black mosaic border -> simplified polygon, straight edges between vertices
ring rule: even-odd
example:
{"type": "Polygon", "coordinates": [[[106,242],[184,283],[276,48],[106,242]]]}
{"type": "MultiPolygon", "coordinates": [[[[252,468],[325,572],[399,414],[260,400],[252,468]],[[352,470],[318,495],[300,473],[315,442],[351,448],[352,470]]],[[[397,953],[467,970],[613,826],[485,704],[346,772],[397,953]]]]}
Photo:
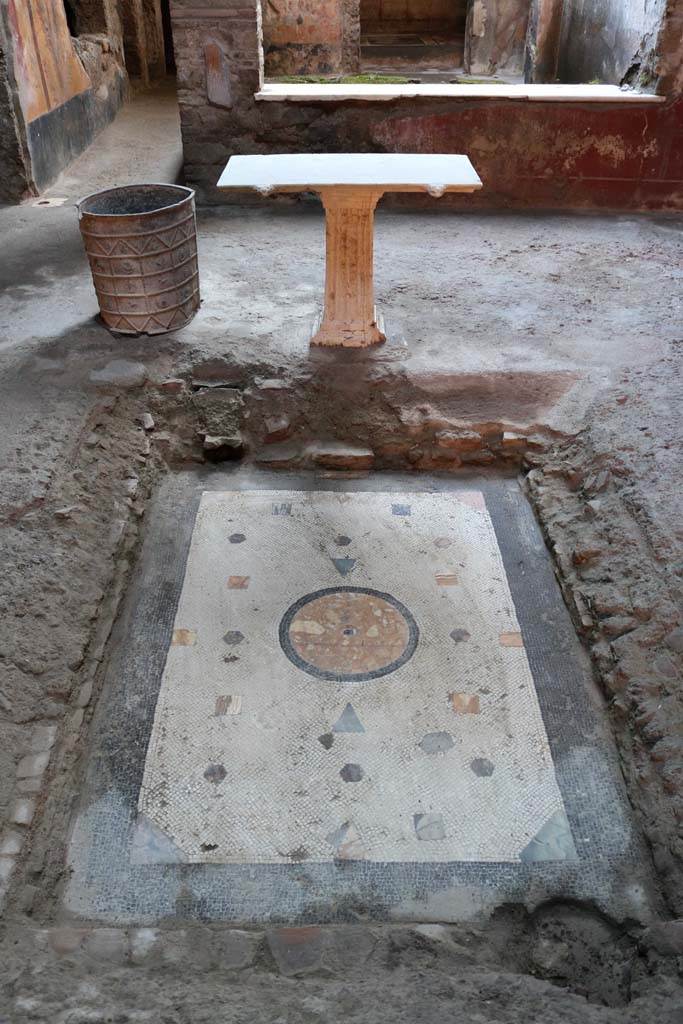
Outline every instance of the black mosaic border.
{"type": "Polygon", "coordinates": [[[612,737],[595,709],[596,696],[588,662],[574,631],[533,513],[514,480],[488,478],[456,482],[451,478],[428,478],[419,489],[416,478],[377,474],[365,480],[330,480],[307,476],[199,470],[166,478],[146,519],[152,521],[122,615],[113,634],[105,688],[93,726],[92,750],[79,812],[87,815],[87,838],[69,854],[72,880],[64,903],[72,916],[114,923],[150,923],[163,919],[243,923],[339,923],[362,920],[455,920],[447,905],[449,889],[474,893],[483,910],[509,901],[535,905],[550,899],[589,901],[614,917],[639,917],[630,892],[643,892],[643,903],[655,898],[647,852],[634,828],[612,737]],[[497,536],[535,684],[560,787],[578,854],[578,861],[526,863],[492,862],[401,863],[355,862],[279,864],[130,864],[130,851],[147,748],[199,502],[203,491],[264,489],[397,492],[474,490],[484,493],[497,536]]]}
{"type": "Polygon", "coordinates": [[[374,589],[351,586],[340,586],[320,590],[306,594],[293,603],[282,618],[279,629],[279,640],[281,648],[291,663],[307,674],[321,680],[341,683],[372,681],[394,672],[408,662],[412,657],[418,645],[420,633],[417,623],[408,608],[392,595],[374,589]],[[301,657],[292,644],[289,632],[291,624],[296,614],[308,604],[317,599],[340,593],[350,593],[370,595],[381,599],[396,609],[404,619],[408,627],[408,639],[404,650],[400,656],[381,668],[365,673],[337,673],[327,670],[323,670],[301,657]]]}

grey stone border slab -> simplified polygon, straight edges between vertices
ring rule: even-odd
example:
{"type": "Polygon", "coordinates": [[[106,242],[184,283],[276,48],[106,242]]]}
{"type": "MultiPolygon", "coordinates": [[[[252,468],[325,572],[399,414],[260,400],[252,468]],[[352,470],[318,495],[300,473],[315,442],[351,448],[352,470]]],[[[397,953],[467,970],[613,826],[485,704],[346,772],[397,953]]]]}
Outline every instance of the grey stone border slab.
{"type": "Polygon", "coordinates": [[[180,472],[165,479],[148,512],[146,537],[137,569],[112,640],[105,685],[93,725],[91,753],[81,802],[72,829],[69,851],[70,878],[63,905],[68,914],[113,923],[148,923],[165,919],[258,923],[334,923],[373,919],[457,921],[488,914],[503,903],[521,902],[530,907],[555,898],[589,901],[616,918],[647,919],[656,895],[649,859],[633,822],[604,708],[557,585],[551,562],[531,510],[515,480],[487,476],[465,479],[374,474],[361,481],[233,470],[180,472]],[[405,492],[482,490],[495,527],[546,728],[567,817],[547,824],[526,850],[522,863],[392,863],[356,862],[231,865],[166,863],[131,864],[131,851],[144,761],[201,491],[263,489],[405,492]]]}

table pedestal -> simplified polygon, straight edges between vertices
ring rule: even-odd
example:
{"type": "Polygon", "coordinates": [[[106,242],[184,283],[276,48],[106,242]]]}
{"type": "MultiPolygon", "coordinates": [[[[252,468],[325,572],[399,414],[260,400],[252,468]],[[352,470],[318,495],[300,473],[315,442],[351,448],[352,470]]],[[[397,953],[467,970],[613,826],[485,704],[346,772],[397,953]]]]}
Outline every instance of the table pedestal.
{"type": "Polygon", "coordinates": [[[384,190],[366,187],[346,186],[335,186],[319,190],[326,213],[326,276],[324,313],[319,327],[311,341],[312,345],[339,347],[366,347],[383,342],[387,339],[378,326],[374,304],[373,257],[374,210],[384,190]]]}

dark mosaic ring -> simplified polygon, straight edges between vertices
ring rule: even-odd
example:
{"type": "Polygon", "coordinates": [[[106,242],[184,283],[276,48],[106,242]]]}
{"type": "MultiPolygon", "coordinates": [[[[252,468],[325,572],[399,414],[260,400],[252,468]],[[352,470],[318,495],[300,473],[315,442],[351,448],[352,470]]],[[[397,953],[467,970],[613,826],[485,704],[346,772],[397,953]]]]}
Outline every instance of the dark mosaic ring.
{"type": "Polygon", "coordinates": [[[299,599],[287,610],[280,623],[279,632],[280,646],[287,657],[297,668],[318,679],[335,682],[357,682],[370,681],[392,673],[407,663],[416,650],[420,635],[418,625],[409,610],[392,595],[368,588],[348,586],[342,586],[319,590],[306,595],[299,599]],[[404,620],[408,631],[407,641],[401,654],[390,662],[368,672],[354,673],[335,671],[321,668],[302,657],[292,644],[290,628],[295,617],[306,605],[318,599],[346,593],[366,595],[385,602],[394,608],[404,620]]]}

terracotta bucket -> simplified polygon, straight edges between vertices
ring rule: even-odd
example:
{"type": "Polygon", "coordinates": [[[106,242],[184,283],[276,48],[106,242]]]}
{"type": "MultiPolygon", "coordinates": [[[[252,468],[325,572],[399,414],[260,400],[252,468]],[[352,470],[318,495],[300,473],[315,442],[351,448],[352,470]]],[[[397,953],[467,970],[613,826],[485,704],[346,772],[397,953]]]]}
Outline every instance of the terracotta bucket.
{"type": "Polygon", "coordinates": [[[141,184],[113,188],[87,196],[78,203],[80,229],[89,261],[102,319],[112,331],[125,334],[161,334],[181,328],[192,319],[200,305],[194,190],[181,186],[164,184],[141,184]]]}

